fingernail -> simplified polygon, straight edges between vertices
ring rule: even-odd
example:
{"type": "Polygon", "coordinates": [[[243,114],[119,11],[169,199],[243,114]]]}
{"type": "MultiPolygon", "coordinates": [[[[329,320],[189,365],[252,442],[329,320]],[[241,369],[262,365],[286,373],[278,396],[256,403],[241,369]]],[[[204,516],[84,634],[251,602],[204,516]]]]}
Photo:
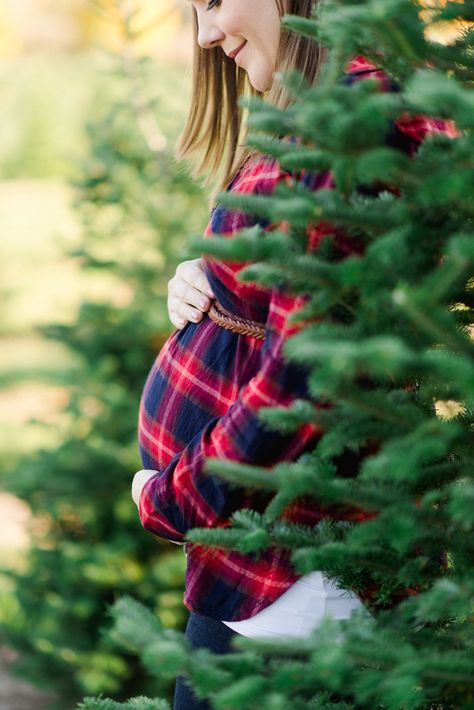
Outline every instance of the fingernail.
{"type": "Polygon", "coordinates": [[[211,298],[215,298],[215,296],[212,290],[209,288],[208,290],[207,288],[207,293],[211,298]]]}
{"type": "Polygon", "coordinates": [[[207,301],[203,299],[199,301],[199,305],[201,308],[205,308],[207,304],[207,301]]]}

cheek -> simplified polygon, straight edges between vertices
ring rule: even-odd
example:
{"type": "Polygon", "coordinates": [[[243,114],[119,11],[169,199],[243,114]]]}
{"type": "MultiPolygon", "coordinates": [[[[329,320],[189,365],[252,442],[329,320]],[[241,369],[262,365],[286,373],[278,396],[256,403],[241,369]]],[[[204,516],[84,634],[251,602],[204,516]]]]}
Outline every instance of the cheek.
{"type": "Polygon", "coordinates": [[[275,0],[267,0],[259,5],[259,12],[256,12],[257,8],[254,8],[253,20],[253,37],[254,43],[264,55],[267,61],[276,62],[280,42],[281,28],[281,20],[275,0]]]}
{"type": "Polygon", "coordinates": [[[274,12],[270,22],[268,21],[266,31],[269,38],[269,43],[274,54],[276,58],[280,44],[281,34],[281,18],[279,14],[275,3],[274,12]]]}
{"type": "Polygon", "coordinates": [[[250,30],[248,18],[242,10],[236,11],[235,10],[226,14],[222,11],[219,24],[222,31],[227,35],[231,37],[243,37],[248,40],[250,30]]]}

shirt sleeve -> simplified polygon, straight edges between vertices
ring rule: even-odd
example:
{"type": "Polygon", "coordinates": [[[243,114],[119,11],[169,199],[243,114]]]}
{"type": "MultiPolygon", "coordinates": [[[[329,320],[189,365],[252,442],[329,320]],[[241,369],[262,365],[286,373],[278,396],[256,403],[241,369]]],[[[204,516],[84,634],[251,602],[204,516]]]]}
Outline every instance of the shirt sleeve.
{"type": "Polygon", "coordinates": [[[290,406],[296,399],[308,397],[306,370],[298,365],[286,362],[282,355],[283,342],[303,324],[289,323],[289,316],[301,309],[305,297],[290,295],[281,288],[273,289],[263,346],[262,365],[258,372],[240,391],[237,399],[225,415],[210,422],[165,469],[159,472],[146,483],[141,493],[139,506],[140,518],[144,528],[157,535],[174,540],[182,540],[187,531],[194,527],[210,527],[225,526],[231,513],[239,508],[240,496],[218,477],[204,473],[205,459],[210,457],[270,467],[280,461],[295,459],[308,445],[318,431],[315,425],[307,424],[291,434],[284,434],[270,430],[259,419],[258,415],[263,408],[277,406],[290,406]]]}
{"type": "MultiPolygon", "coordinates": [[[[260,371],[240,390],[237,399],[224,416],[211,421],[164,470],[158,472],[144,484],[139,503],[140,518],[144,528],[156,535],[175,541],[182,541],[188,530],[195,527],[223,527],[227,525],[230,515],[241,507],[242,497],[222,479],[204,472],[205,461],[209,457],[267,467],[271,467],[280,461],[296,459],[322,432],[313,424],[304,424],[298,431],[288,434],[272,431],[259,420],[259,413],[266,407],[289,407],[297,399],[308,399],[308,371],[301,366],[285,361],[282,352],[284,342],[304,326],[303,322],[290,322],[290,317],[301,309],[307,297],[293,295],[281,287],[272,290],[260,371]]],[[[421,116],[404,116],[393,125],[390,142],[412,155],[420,143],[429,133],[436,132],[456,136],[452,123],[421,116]]],[[[341,230],[334,230],[326,223],[321,223],[308,230],[309,248],[314,248],[320,239],[330,232],[337,236],[342,257],[355,252],[350,240],[341,230]]],[[[313,189],[333,187],[331,174],[318,175],[312,185],[313,189]]],[[[360,67],[355,80],[372,74],[366,69],[361,72],[360,67]]],[[[374,70],[374,75],[380,78],[380,71],[374,70]]]]}

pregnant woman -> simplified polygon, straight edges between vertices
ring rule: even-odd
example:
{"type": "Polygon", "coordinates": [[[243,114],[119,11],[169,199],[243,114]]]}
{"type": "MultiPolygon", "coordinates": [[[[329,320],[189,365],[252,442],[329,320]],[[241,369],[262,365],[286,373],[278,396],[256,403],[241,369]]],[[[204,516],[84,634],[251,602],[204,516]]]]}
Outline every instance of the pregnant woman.
{"type": "MultiPolygon", "coordinates": [[[[282,460],[294,460],[313,447],[321,433],[311,424],[288,436],[268,430],[257,417],[266,406],[290,406],[295,399],[309,397],[306,370],[284,361],[281,347],[298,328],[288,319],[305,301],[282,288],[268,289],[238,280],[237,275],[244,265],[207,258],[182,263],[169,284],[168,309],[176,329],[159,354],[144,387],[139,416],[139,442],[144,469],[135,475],[132,491],[144,527],[153,534],[181,544],[188,530],[195,527],[225,527],[234,511],[246,507],[263,511],[268,497],[230,486],[222,480],[204,473],[205,458],[214,457],[270,468],[282,460]]],[[[237,99],[251,88],[277,107],[289,106],[290,101],[275,78],[275,72],[295,68],[304,73],[309,82],[316,84],[325,52],[307,39],[281,31],[281,16],[287,12],[309,18],[315,0],[195,0],[191,2],[195,23],[194,85],[190,113],[177,151],[180,158],[195,159],[195,175],[202,175],[236,193],[270,194],[281,180],[289,180],[276,161],[240,148],[245,131],[237,99]]],[[[254,637],[307,636],[316,628],[325,614],[344,619],[363,603],[351,592],[341,589],[318,570],[299,579],[291,564],[288,551],[274,547],[257,556],[186,543],[187,565],[184,602],[190,613],[186,634],[193,647],[203,646],[221,654],[229,651],[230,640],[236,633],[254,637]]],[[[426,133],[448,130],[443,122],[419,117],[393,122],[389,142],[412,155],[426,133]]],[[[349,520],[364,520],[361,510],[329,511],[313,500],[299,499],[286,509],[284,518],[312,526],[329,514],[349,520]]],[[[258,221],[216,204],[205,234],[229,238],[258,221]]],[[[350,62],[343,80],[346,84],[375,77],[382,91],[396,90],[389,78],[359,55],[350,62]]],[[[181,677],[177,680],[174,710],[205,710],[209,704],[197,701],[181,677]]],[[[301,177],[309,189],[331,188],[333,184],[330,172],[301,177]]],[[[336,230],[334,240],[342,255],[356,251],[347,237],[336,230]]],[[[324,225],[315,225],[307,232],[311,247],[325,234],[324,225]]],[[[259,222],[267,230],[273,226],[259,222]]]]}

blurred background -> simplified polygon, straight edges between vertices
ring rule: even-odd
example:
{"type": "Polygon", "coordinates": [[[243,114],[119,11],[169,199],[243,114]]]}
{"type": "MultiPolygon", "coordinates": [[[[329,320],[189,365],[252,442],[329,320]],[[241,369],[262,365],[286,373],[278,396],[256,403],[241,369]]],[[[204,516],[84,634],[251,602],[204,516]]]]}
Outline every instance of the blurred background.
{"type": "Polygon", "coordinates": [[[190,4],[184,0],[0,0],[0,473],[0,707],[9,710],[37,707],[73,708],[82,695],[102,693],[123,698],[140,692],[169,694],[170,688],[148,688],[149,680],[102,636],[107,604],[125,592],[146,601],[167,627],[182,628],[185,619],[182,598],[184,557],[181,549],[155,540],[141,529],[130,495],[131,477],[140,466],[136,443],[137,408],[144,379],[164,339],[172,331],[165,308],[167,282],[178,260],[185,258],[186,240],[204,230],[208,203],[173,158],[173,146],[184,121],[189,92],[192,50],[190,4]],[[48,695],[35,695],[19,676],[43,688],[48,695]]]}
{"type": "MultiPolygon", "coordinates": [[[[0,517],[0,709],[11,710],[38,708],[73,708],[80,697],[102,693],[119,699],[139,694],[170,696],[171,687],[153,684],[133,660],[116,650],[102,630],[108,626],[106,607],[121,594],[131,594],[152,608],[166,627],[181,629],[186,619],[181,598],[185,560],[181,550],[142,532],[130,495],[131,476],[140,466],[136,443],[136,423],[139,398],[146,375],[171,328],[165,307],[167,283],[178,261],[186,258],[186,240],[204,230],[208,200],[173,159],[173,145],[183,124],[189,95],[192,51],[190,3],[181,0],[0,0],[0,517]],[[33,690],[25,681],[34,682],[42,691],[33,690]]],[[[451,41],[458,28],[437,26],[429,31],[434,40],[451,41]]]]}

